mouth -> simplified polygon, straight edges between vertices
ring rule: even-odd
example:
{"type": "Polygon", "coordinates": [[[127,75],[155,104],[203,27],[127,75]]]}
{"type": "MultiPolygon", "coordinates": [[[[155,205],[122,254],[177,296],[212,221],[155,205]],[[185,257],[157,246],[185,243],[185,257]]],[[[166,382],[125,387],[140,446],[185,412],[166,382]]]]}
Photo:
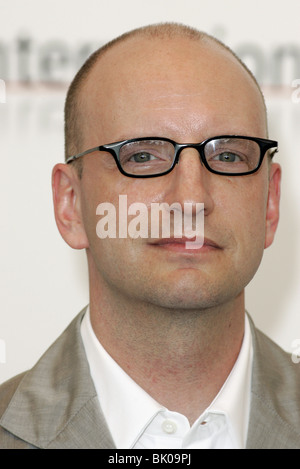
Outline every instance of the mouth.
{"type": "Polygon", "coordinates": [[[149,244],[155,248],[167,250],[172,251],[188,253],[192,254],[199,253],[206,253],[222,249],[217,243],[212,240],[208,238],[204,238],[204,240],[198,241],[196,237],[190,238],[183,237],[179,238],[169,237],[171,238],[163,238],[155,240],[150,243],[149,244]]]}

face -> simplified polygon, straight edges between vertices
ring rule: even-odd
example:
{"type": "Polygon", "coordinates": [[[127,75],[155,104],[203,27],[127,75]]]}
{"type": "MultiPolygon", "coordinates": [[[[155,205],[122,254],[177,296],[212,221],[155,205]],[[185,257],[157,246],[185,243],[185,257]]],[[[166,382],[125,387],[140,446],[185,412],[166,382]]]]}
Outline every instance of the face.
{"type": "MultiPolygon", "coordinates": [[[[92,295],[142,304],[150,304],[170,308],[203,309],[241,300],[244,287],[248,284],[259,266],[264,248],[272,242],[278,219],[279,168],[275,165],[269,170],[266,158],[258,173],[249,176],[231,177],[212,174],[202,165],[196,150],[189,147],[181,153],[179,163],[170,174],[161,177],[145,179],[128,178],[119,172],[111,155],[101,152],[84,157],[82,179],[76,183],[77,200],[86,241],[83,247],[87,248],[92,295]],[[185,245],[168,238],[162,242],[148,238],[100,239],[95,232],[99,217],[95,210],[100,203],[110,202],[118,209],[119,195],[126,195],[128,205],[137,202],[145,204],[150,212],[152,202],[172,204],[204,203],[204,246],[200,249],[187,249],[185,245]]],[[[253,81],[236,61],[225,51],[212,44],[203,45],[186,39],[175,39],[162,41],[158,40],[131,39],[109,51],[92,70],[81,92],[82,109],[86,116],[83,128],[84,141],[82,151],[99,145],[137,137],[167,137],[181,143],[198,143],[209,137],[230,134],[266,137],[266,125],[263,103],[253,81]]]]}

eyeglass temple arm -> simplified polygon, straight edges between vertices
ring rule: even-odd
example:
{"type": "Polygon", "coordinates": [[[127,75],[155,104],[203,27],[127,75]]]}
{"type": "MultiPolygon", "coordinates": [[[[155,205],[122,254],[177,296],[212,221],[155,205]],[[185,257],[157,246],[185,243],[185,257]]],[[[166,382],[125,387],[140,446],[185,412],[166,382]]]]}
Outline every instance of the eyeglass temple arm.
{"type": "Polygon", "coordinates": [[[70,157],[66,159],[66,164],[68,164],[77,159],[87,154],[91,153],[95,151],[99,151],[101,147],[98,146],[91,149],[87,150],[83,152],[70,157]]]}
{"type": "Polygon", "coordinates": [[[270,151],[270,158],[272,159],[277,152],[278,152],[278,148],[276,148],[272,151],[270,151]]]}

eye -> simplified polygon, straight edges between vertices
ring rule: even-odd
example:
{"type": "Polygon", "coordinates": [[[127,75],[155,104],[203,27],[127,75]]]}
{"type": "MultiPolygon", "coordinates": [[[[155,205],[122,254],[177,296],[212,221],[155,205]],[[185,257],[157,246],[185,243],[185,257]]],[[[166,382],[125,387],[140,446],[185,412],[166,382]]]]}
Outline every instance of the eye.
{"type": "Polygon", "coordinates": [[[142,163],[150,161],[157,159],[153,154],[146,152],[138,152],[140,153],[136,153],[130,157],[128,161],[131,161],[137,163],[142,163]]]}
{"type": "Polygon", "coordinates": [[[227,151],[219,154],[214,157],[213,160],[223,162],[233,163],[240,162],[241,160],[241,159],[236,153],[232,153],[232,152],[227,151]]]}

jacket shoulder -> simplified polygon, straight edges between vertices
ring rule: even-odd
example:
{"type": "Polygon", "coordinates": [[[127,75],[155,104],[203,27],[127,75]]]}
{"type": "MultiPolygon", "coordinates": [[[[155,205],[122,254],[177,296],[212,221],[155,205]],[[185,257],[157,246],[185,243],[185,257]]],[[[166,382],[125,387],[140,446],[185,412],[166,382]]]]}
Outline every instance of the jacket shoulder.
{"type": "Polygon", "coordinates": [[[262,332],[253,328],[254,355],[253,360],[251,399],[251,407],[248,438],[248,448],[263,448],[270,449],[299,448],[300,434],[300,365],[293,363],[291,355],[282,349],[262,332]]]}
{"type": "Polygon", "coordinates": [[[114,444],[101,409],[94,384],[91,375],[80,333],[81,323],[85,310],[83,310],[71,323],[54,343],[46,351],[34,366],[28,371],[3,384],[0,388],[0,449],[27,449],[31,448],[60,449],[84,448],[103,449],[114,448],[114,444]]]}
{"type": "MultiPolygon", "coordinates": [[[[19,386],[23,378],[26,374],[26,372],[18,375],[12,378],[0,385],[0,420],[6,411],[9,407],[11,400],[19,386]]],[[[27,444],[26,442],[16,437],[6,430],[0,425],[0,449],[23,449],[32,448],[32,446],[27,444]]]]}
{"type": "Polygon", "coordinates": [[[23,378],[26,373],[27,372],[24,372],[12,378],[0,385],[0,418],[1,418],[9,404],[10,401],[18,387],[23,378]]]}
{"type": "Polygon", "coordinates": [[[284,350],[259,330],[256,330],[256,350],[261,362],[256,365],[257,373],[269,384],[272,391],[276,391],[282,395],[289,395],[289,398],[294,398],[295,403],[300,407],[300,368],[299,364],[293,362],[291,353],[289,353],[284,350]]]}

